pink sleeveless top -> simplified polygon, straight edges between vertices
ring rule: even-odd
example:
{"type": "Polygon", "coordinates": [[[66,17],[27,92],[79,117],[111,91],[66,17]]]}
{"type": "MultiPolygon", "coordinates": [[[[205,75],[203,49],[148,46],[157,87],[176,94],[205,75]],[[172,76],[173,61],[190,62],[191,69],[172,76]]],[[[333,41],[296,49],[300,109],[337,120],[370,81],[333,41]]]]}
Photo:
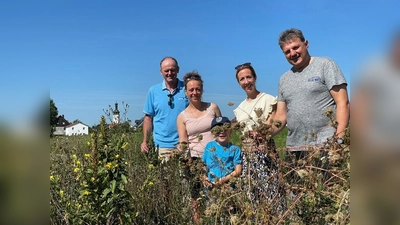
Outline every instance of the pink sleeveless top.
{"type": "Polygon", "coordinates": [[[211,122],[215,116],[215,112],[211,108],[211,104],[209,103],[206,114],[198,118],[191,118],[189,113],[188,115],[185,111],[180,112],[184,117],[184,123],[185,123],[188,136],[189,147],[191,155],[191,157],[202,157],[206,144],[214,139],[214,137],[211,133],[211,122]]]}

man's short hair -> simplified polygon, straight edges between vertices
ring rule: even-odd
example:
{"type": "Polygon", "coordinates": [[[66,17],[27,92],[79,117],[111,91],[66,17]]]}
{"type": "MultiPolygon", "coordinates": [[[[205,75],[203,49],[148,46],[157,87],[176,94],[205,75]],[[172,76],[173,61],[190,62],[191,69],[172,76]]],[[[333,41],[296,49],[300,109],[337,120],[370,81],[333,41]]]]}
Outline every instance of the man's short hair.
{"type": "Polygon", "coordinates": [[[292,29],[288,29],[282,32],[279,37],[278,43],[282,50],[282,47],[286,42],[291,40],[297,37],[298,38],[303,42],[305,42],[305,38],[301,30],[294,28],[290,28],[292,29]]]}
{"type": "Polygon", "coordinates": [[[177,60],[173,57],[171,56],[167,56],[163,58],[160,62],[160,68],[164,60],[165,61],[167,59],[171,59],[175,62],[177,67],[179,67],[177,60]]]}

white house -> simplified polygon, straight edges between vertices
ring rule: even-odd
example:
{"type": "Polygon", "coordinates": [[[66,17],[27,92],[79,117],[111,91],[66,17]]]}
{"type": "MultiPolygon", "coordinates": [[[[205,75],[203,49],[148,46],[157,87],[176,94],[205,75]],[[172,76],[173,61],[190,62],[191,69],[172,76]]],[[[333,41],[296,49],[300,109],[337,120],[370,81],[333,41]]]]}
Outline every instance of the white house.
{"type": "Polygon", "coordinates": [[[83,123],[78,121],[78,122],[73,123],[66,126],[65,129],[65,135],[69,136],[74,135],[84,135],[82,134],[88,135],[89,133],[89,126],[83,123]]]}

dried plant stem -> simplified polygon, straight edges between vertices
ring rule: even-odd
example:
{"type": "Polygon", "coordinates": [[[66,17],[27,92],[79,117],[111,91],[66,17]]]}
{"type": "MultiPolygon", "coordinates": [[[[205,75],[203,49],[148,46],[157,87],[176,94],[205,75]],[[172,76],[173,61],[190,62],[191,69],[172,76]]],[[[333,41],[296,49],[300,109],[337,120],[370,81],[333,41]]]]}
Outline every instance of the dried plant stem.
{"type": "MultiPolygon", "coordinates": [[[[341,179],[341,180],[346,182],[346,179],[343,178],[331,172],[333,171],[329,170],[313,166],[306,166],[306,168],[314,169],[323,171],[328,172],[330,172],[333,176],[338,178],[341,179]]],[[[326,183],[327,182],[323,183],[326,184],[326,183]]]]}
{"type": "Polygon", "coordinates": [[[282,221],[287,215],[295,206],[299,200],[303,197],[304,194],[302,193],[289,208],[287,211],[286,209],[286,211],[278,221],[276,224],[280,224],[282,221]]]}
{"type": "Polygon", "coordinates": [[[348,189],[343,195],[342,199],[341,200],[336,214],[337,217],[339,213],[343,204],[344,200],[345,199],[347,194],[349,193],[350,189],[348,189]]]}
{"type": "Polygon", "coordinates": [[[240,194],[240,192],[235,194],[234,194],[230,196],[222,201],[219,208],[218,209],[215,219],[215,224],[217,224],[217,220],[223,206],[226,201],[234,197],[239,194],[240,194]]]}

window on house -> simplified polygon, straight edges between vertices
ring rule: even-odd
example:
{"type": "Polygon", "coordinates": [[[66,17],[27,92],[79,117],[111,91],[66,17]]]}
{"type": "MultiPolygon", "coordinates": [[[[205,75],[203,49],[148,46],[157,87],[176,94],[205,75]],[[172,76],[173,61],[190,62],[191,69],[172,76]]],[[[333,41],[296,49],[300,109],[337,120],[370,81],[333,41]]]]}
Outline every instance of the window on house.
{"type": "Polygon", "coordinates": [[[83,127],[83,130],[85,130],[85,127],[83,127]]]}
{"type": "Polygon", "coordinates": [[[72,127],[72,130],[74,130],[74,127],[72,127]]]}

